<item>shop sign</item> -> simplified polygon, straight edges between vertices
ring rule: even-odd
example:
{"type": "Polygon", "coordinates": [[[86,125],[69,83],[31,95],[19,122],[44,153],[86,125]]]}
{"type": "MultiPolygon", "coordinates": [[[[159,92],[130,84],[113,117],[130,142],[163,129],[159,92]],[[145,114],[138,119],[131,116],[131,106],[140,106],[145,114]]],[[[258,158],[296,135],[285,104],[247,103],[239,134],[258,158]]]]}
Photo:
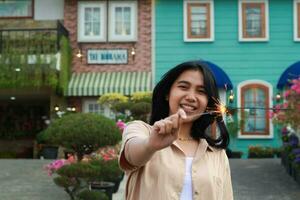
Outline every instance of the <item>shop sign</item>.
{"type": "Polygon", "coordinates": [[[89,49],[87,53],[88,58],[87,60],[88,64],[127,64],[128,58],[126,49],[100,49],[94,50],[96,49],[89,49]]]}

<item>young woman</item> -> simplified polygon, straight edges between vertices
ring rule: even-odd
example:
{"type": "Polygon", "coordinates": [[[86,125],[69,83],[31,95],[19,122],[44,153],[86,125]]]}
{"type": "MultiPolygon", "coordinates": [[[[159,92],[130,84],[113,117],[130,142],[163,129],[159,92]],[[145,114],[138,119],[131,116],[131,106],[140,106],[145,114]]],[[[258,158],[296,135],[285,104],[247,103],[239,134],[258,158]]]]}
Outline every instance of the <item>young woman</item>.
{"type": "Polygon", "coordinates": [[[229,162],[225,152],[229,142],[229,136],[221,115],[217,112],[210,112],[218,109],[215,101],[219,98],[214,76],[204,62],[198,61],[189,61],[181,64],[173,68],[164,75],[162,79],[155,87],[153,93],[151,118],[150,125],[141,121],[134,121],[128,124],[123,134],[122,147],[119,162],[122,169],[126,172],[127,178],[127,182],[125,192],[126,200],[167,200],[171,199],[186,200],[229,200],[233,199],[229,162]],[[219,131],[219,138],[213,138],[206,130],[215,120],[219,131]]]}

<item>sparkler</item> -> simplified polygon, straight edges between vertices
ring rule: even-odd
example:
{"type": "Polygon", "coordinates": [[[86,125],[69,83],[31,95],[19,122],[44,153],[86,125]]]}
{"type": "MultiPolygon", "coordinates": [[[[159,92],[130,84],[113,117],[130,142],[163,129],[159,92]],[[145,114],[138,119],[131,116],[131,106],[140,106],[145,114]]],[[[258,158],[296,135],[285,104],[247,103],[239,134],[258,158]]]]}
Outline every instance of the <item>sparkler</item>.
{"type": "Polygon", "coordinates": [[[208,110],[207,112],[201,114],[204,114],[218,114],[216,115],[221,116],[227,113],[229,113],[227,107],[218,99],[213,98],[213,99],[216,103],[215,104],[215,108],[213,109],[209,107],[208,107],[207,111],[208,110]]]}

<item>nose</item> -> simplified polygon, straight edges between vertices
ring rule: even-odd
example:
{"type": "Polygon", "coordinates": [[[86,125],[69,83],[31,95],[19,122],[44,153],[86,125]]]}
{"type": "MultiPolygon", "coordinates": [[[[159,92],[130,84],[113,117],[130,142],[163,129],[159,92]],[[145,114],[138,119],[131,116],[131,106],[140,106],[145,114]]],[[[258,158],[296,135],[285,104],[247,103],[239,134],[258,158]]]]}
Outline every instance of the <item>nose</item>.
{"type": "Polygon", "coordinates": [[[194,93],[192,92],[190,92],[190,93],[186,95],[185,99],[190,102],[195,102],[196,101],[196,97],[194,93]]]}

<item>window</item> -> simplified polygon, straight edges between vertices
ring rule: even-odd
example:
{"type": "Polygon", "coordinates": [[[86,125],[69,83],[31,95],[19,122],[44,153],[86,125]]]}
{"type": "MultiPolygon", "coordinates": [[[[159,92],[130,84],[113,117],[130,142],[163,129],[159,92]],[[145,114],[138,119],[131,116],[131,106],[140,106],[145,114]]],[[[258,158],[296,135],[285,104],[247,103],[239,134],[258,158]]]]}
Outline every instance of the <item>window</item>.
{"type": "Polygon", "coordinates": [[[266,0],[240,0],[239,3],[239,40],[242,41],[267,41],[269,36],[268,29],[268,1],[266,0]]]}
{"type": "Polygon", "coordinates": [[[103,2],[79,2],[78,5],[78,37],[78,41],[85,42],[95,42],[104,41],[106,40],[105,29],[105,20],[106,22],[105,15],[106,17],[105,10],[105,3],[103,2]]]}
{"type": "Polygon", "coordinates": [[[294,0],[294,40],[296,41],[300,41],[300,0],[294,0]]]}
{"type": "Polygon", "coordinates": [[[137,33],[137,1],[109,1],[107,6],[105,1],[100,1],[88,2],[82,1],[78,3],[78,42],[106,42],[107,40],[116,42],[123,41],[136,41],[137,33]],[[107,14],[107,8],[109,9],[107,14]]]}
{"type": "Polygon", "coordinates": [[[136,39],[137,10],[137,6],[136,2],[124,2],[112,1],[114,2],[110,2],[110,8],[109,17],[110,21],[109,26],[110,33],[109,34],[109,40],[112,41],[135,41],[136,39]]]}
{"type": "Polygon", "coordinates": [[[84,113],[93,113],[103,115],[109,118],[114,119],[115,119],[115,114],[110,110],[108,106],[104,107],[100,105],[97,103],[97,99],[87,99],[83,101],[83,109],[82,109],[84,113]]]}
{"type": "Polygon", "coordinates": [[[33,16],[33,7],[34,3],[33,0],[21,0],[23,1],[17,0],[11,0],[9,1],[0,1],[0,18],[32,18],[33,16]]]}
{"type": "Polygon", "coordinates": [[[250,82],[243,85],[239,87],[239,105],[237,105],[241,108],[239,114],[240,120],[242,120],[240,133],[239,136],[241,138],[268,138],[272,137],[272,132],[271,121],[269,118],[269,110],[267,110],[271,107],[270,92],[270,88],[273,87],[269,84],[260,83],[256,82],[250,82]]]}
{"type": "Polygon", "coordinates": [[[184,40],[193,42],[194,41],[212,41],[214,40],[213,19],[213,1],[184,1],[184,40]]]}

